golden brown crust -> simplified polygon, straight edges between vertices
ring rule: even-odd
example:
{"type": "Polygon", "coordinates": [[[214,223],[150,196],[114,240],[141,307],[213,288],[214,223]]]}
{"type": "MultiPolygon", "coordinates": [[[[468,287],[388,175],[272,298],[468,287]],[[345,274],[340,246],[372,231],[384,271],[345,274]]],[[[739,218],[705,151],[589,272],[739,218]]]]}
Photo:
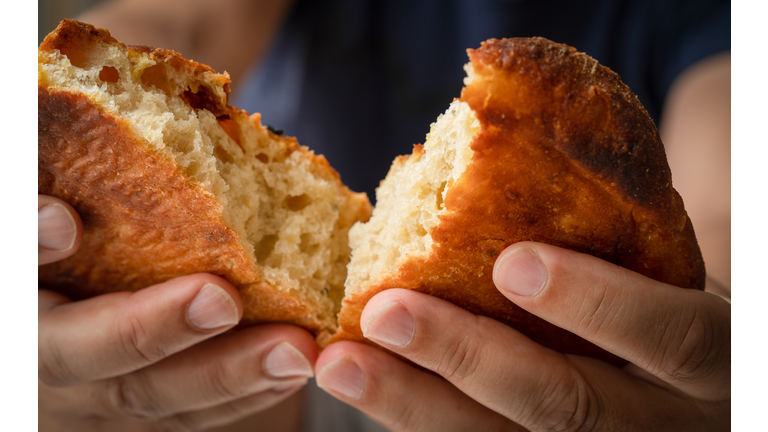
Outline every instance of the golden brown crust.
{"type": "Polygon", "coordinates": [[[316,333],[325,325],[315,318],[315,314],[291,295],[260,281],[234,232],[223,223],[221,205],[208,193],[188,181],[176,168],[175,164],[151,153],[123,121],[101,111],[84,96],[38,88],[39,161],[38,165],[39,193],[58,197],[71,204],[82,218],[84,229],[82,245],[77,254],[60,262],[39,267],[38,276],[40,283],[78,300],[111,291],[136,290],[182,275],[203,272],[219,275],[236,285],[241,292],[244,308],[243,323],[284,322],[299,324],[316,333]]]}
{"type": "Polygon", "coordinates": [[[255,324],[267,322],[280,322],[297,324],[316,334],[324,328],[325,324],[316,318],[316,314],[296,298],[283,291],[278,290],[263,281],[250,284],[237,286],[242,298],[244,310],[242,322],[248,324],[255,324]]]}
{"type": "Polygon", "coordinates": [[[114,44],[125,47],[125,45],[114,39],[111,35],[108,30],[99,28],[72,20],[66,19],[61,22],[59,26],[43,40],[39,47],[39,51],[50,52],[57,50],[68,57],[70,61],[73,65],[82,65],[87,63],[89,59],[88,53],[93,50],[94,45],[99,43],[114,44]]]}
{"type": "MultiPolygon", "coordinates": [[[[91,57],[100,44],[120,47],[135,56],[145,56],[153,61],[165,63],[175,70],[187,75],[190,79],[190,89],[182,97],[187,96],[192,99],[187,101],[194,107],[207,109],[217,116],[228,115],[234,110],[239,110],[226,104],[230,90],[229,74],[218,74],[208,66],[183,58],[179,53],[169,50],[137,45],[126,45],[114,39],[106,29],[100,29],[86,23],[65,19],[55,30],[46,37],[39,47],[39,51],[46,52],[59,51],[68,58],[72,65],[86,69],[95,60],[91,57]]],[[[161,88],[168,85],[164,67],[148,67],[142,74],[142,79],[161,88]]]]}
{"type": "Polygon", "coordinates": [[[59,197],[72,205],[82,218],[85,230],[82,249],[74,256],[55,264],[39,268],[39,277],[42,282],[68,283],[82,291],[68,293],[80,298],[102,292],[125,289],[133,290],[188,273],[188,269],[224,275],[235,284],[251,282],[256,277],[234,232],[222,222],[222,207],[209,193],[190,183],[176,168],[175,163],[150,152],[144,142],[135,136],[126,122],[102,112],[85,96],[38,87],[38,193],[59,197]]]}
{"type": "MultiPolygon", "coordinates": [[[[318,314],[289,291],[275,287],[260,279],[257,268],[244,250],[235,232],[224,223],[222,206],[208,190],[187,178],[173,160],[156,152],[135,133],[127,120],[104,111],[86,95],[54,88],[41,81],[38,88],[38,193],[59,197],[71,204],[83,219],[84,233],[81,248],[73,257],[38,268],[40,286],[52,288],[78,299],[118,290],[137,290],[181,275],[204,272],[222,276],[237,286],[243,298],[244,310],[243,323],[284,322],[298,324],[325,338],[330,324],[318,318],[318,314]]],[[[337,184],[346,201],[336,225],[348,229],[357,220],[367,220],[372,209],[365,195],[353,193],[346,188],[326,159],[300,146],[295,138],[274,134],[261,125],[259,114],[249,115],[246,111],[227,105],[229,76],[215,73],[211,68],[185,59],[173,51],[125,45],[112,38],[108,31],[66,19],[40,46],[42,53],[57,50],[68,56],[73,65],[87,65],[98,43],[116,46],[135,56],[146,56],[164,64],[190,82],[190,89],[180,95],[192,108],[210,110],[241,149],[241,128],[256,128],[281,145],[281,151],[273,158],[278,162],[295,152],[311,162],[310,169],[314,175],[337,184]]],[[[170,92],[166,67],[153,69],[142,70],[141,81],[170,92]]]]}
{"type": "Polygon", "coordinates": [[[381,281],[346,299],[339,317],[340,329],[332,340],[348,339],[363,340],[358,320],[365,304],[376,292],[395,287],[412,289],[443,298],[474,313],[488,316],[510,325],[540,343],[561,352],[598,357],[615,363],[620,360],[601,349],[520,309],[500,294],[492,282],[492,269],[496,258],[505,247],[520,241],[538,241],[590,254],[674,286],[703,289],[705,280],[704,264],[691,225],[678,194],[674,191],[664,149],[654,125],[641,104],[613,72],[570,47],[539,38],[491,40],[469,53],[476,76],[460,97],[474,110],[483,128],[471,144],[475,153],[470,165],[445,198],[446,212],[430,233],[435,243],[427,260],[411,259],[400,266],[396,275],[381,281]]]}

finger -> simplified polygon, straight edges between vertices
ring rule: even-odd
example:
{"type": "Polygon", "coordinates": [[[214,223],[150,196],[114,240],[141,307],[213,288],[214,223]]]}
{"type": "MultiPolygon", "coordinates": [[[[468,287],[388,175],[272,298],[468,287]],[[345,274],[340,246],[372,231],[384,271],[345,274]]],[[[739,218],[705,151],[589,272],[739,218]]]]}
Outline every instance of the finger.
{"type": "MultiPolygon", "coordinates": [[[[297,430],[301,423],[301,417],[296,415],[302,409],[302,397],[296,393],[305,385],[301,383],[283,388],[277,387],[242,399],[204,410],[185,412],[161,420],[142,418],[115,418],[93,409],[93,405],[87,405],[88,410],[77,409],[93,401],[88,395],[93,386],[89,384],[75,387],[40,387],[40,397],[45,399],[45,404],[41,403],[41,410],[44,406],[46,412],[39,416],[40,426],[39,430],[58,431],[62,424],[73,423],[83,426],[79,430],[105,431],[122,430],[194,431],[209,430],[214,427],[244,421],[246,428],[259,425],[259,430],[269,431],[276,430],[297,430]],[[73,402],[78,402],[78,407],[73,406],[73,402]]],[[[97,401],[99,407],[103,406],[103,401],[97,401]]],[[[231,430],[246,430],[241,427],[231,430]]]]}
{"type": "Polygon", "coordinates": [[[484,317],[476,316],[445,301],[409,290],[391,289],[375,295],[367,304],[360,319],[364,336],[420,365],[441,375],[460,390],[487,407],[524,426],[536,430],[566,426],[593,426],[598,417],[594,409],[595,394],[584,378],[566,357],[536,344],[521,334],[498,322],[484,317]]]}
{"type": "Polygon", "coordinates": [[[70,205],[59,199],[50,196],[38,195],[38,265],[46,264],[61,260],[74,254],[79,247],[82,240],[82,223],[78,214],[70,205]]]}
{"type": "Polygon", "coordinates": [[[375,295],[367,304],[361,318],[364,335],[400,355],[442,376],[464,393],[481,404],[531,430],[657,430],[658,422],[683,414],[690,401],[633,376],[603,362],[590,358],[564,355],[543,347],[507,326],[488,318],[476,316],[445,301],[409,290],[391,289],[375,295]]]}
{"type": "Polygon", "coordinates": [[[242,315],[242,305],[239,295],[233,286],[221,278],[206,273],[177,278],[133,293],[123,292],[108,294],[82,301],[55,305],[50,309],[44,309],[38,319],[38,364],[39,378],[48,385],[64,385],[121,375],[149,365],[233,327],[242,315]]]}
{"type": "MultiPolygon", "coordinates": [[[[186,412],[209,409],[272,390],[283,390],[303,385],[313,374],[313,366],[317,356],[316,342],[310,333],[298,327],[280,324],[251,327],[206,341],[150,366],[126,375],[103,381],[99,391],[94,393],[94,415],[117,417],[122,416],[159,419],[186,412]]],[[[276,403],[288,396],[284,392],[277,391],[266,394],[260,400],[264,403],[276,403]]]]}
{"type": "Polygon", "coordinates": [[[281,410],[273,415],[257,416],[248,420],[249,425],[259,425],[259,430],[269,431],[276,430],[298,430],[301,424],[301,417],[295,414],[301,410],[301,398],[296,394],[304,385],[300,384],[281,389],[273,389],[210,409],[179,414],[162,420],[157,423],[156,429],[166,431],[206,431],[219,426],[229,425],[245,418],[274,407],[281,410]],[[285,406],[275,407],[283,401],[285,406]]]}
{"type": "Polygon", "coordinates": [[[526,310],[558,326],[570,331],[635,364],[666,382],[700,398],[715,400],[730,396],[730,304],[716,296],[694,290],[681,289],[664,284],[588,255],[537,243],[520,243],[507,249],[499,256],[494,269],[494,281],[504,295],[526,310]]]}
{"type": "Polygon", "coordinates": [[[57,306],[72,302],[69,298],[61,294],[50,291],[44,290],[38,290],[38,315],[40,316],[57,306]]]}
{"type": "Polygon", "coordinates": [[[455,430],[510,431],[525,430],[507,419],[474,401],[443,379],[431,373],[420,370],[397,359],[377,348],[353,342],[341,342],[330,345],[322,352],[316,366],[318,386],[339,399],[362,411],[389,430],[396,431],[432,431],[455,430]]]}

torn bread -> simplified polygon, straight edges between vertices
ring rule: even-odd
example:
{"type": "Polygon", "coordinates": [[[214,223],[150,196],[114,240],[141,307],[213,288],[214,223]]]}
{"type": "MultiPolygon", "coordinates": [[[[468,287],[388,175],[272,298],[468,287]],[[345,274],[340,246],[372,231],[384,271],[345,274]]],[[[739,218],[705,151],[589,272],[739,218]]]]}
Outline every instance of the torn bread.
{"type": "Polygon", "coordinates": [[[228,105],[229,77],[167,50],[125,45],[112,38],[108,31],[67,19],[38,48],[38,193],[56,196],[71,204],[83,219],[84,235],[81,249],[71,258],[39,268],[39,281],[78,299],[116,290],[136,290],[178,276],[199,272],[218,274],[236,285],[243,296],[245,324],[272,321],[298,324],[316,333],[320,341],[334,331],[349,257],[347,234],[353,223],[369,218],[371,207],[366,195],[350,192],[324,158],[299,145],[295,139],[274,133],[260,123],[260,117],[228,105]]]}
{"type": "Polygon", "coordinates": [[[477,314],[487,316],[507,324],[538,342],[561,352],[592,356],[616,362],[616,358],[588,342],[526,312],[502,296],[494,286],[491,275],[495,259],[504,248],[519,241],[536,241],[587,253],[674,286],[703,289],[705,280],[704,263],[680,196],[674,191],[663,145],[654,124],[641,104],[615,73],[575,49],[540,38],[490,40],[476,50],[471,50],[463,93],[433,125],[424,145],[415,147],[412,155],[398,158],[377,192],[377,205],[369,222],[355,225],[349,234],[352,254],[336,339],[363,340],[359,321],[363,307],[372,296],[388,288],[407,288],[439,297],[477,314]]]}

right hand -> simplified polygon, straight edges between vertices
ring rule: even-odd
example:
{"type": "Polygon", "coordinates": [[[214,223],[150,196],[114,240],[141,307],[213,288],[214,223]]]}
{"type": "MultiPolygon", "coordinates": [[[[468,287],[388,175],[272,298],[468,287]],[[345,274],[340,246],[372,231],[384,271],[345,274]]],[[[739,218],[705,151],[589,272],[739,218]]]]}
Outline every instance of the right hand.
{"type": "MultiPolygon", "coordinates": [[[[160,430],[203,430],[233,422],[276,405],[300,389],[312,375],[317,353],[315,341],[309,332],[290,325],[263,325],[225,333],[239,322],[244,310],[237,290],[224,279],[208,274],[196,274],[178,278],[135,292],[117,292],[75,302],[57,293],[39,289],[38,326],[39,413],[40,430],[56,429],[77,431],[160,430]]],[[[39,195],[39,264],[53,262],[73,254],[79,246],[83,227],[75,211],[59,199],[39,195]]],[[[280,421],[295,422],[299,417],[282,414],[280,421]]]]}

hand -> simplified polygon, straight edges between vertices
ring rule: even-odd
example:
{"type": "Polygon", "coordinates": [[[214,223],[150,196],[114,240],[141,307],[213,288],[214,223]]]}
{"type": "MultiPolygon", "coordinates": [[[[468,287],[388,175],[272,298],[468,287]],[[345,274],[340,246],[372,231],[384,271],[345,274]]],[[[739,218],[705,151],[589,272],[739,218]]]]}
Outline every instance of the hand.
{"type": "MultiPolygon", "coordinates": [[[[224,279],[208,274],[196,274],[171,280],[134,293],[121,291],[74,303],[58,293],[39,290],[38,353],[39,383],[39,417],[41,430],[57,428],[76,431],[103,430],[202,430],[232,422],[274,406],[296,392],[313,375],[312,366],[317,356],[315,341],[309,333],[297,327],[285,325],[266,325],[223,333],[235,326],[242,316],[242,304],[236,289],[224,279]]],[[[82,224],[73,209],[55,198],[39,196],[39,263],[51,262],[73,254],[77,250],[82,232],[82,224]]],[[[279,419],[284,426],[296,423],[298,416],[294,413],[279,419]]]]}
{"type": "Polygon", "coordinates": [[[318,385],[394,431],[445,430],[525,430],[540,431],[725,430],[730,422],[730,303],[710,293],[671,287],[590,256],[542,244],[526,242],[511,246],[500,255],[494,269],[494,281],[502,293],[521,307],[632,362],[622,369],[591,358],[560,354],[539,345],[497,321],[472,314],[442,300],[408,290],[392,289],[376,295],[367,305],[360,320],[366,337],[437,375],[413,367],[380,350],[359,343],[343,342],[327,347],[316,363],[318,385]]]}

